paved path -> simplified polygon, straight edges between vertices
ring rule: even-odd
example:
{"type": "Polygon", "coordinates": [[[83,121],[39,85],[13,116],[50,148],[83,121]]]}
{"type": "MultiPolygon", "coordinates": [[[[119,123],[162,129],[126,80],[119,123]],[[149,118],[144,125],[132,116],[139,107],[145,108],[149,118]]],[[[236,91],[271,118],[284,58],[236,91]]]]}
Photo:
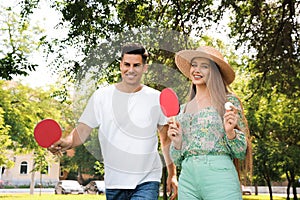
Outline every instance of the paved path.
{"type": "MultiPolygon", "coordinates": [[[[26,188],[22,189],[0,189],[0,194],[30,194],[30,190],[29,188],[26,188]]],[[[40,192],[43,193],[50,193],[54,194],[54,188],[46,188],[38,189],[40,188],[35,188],[34,190],[34,194],[39,194],[40,192]]]]}

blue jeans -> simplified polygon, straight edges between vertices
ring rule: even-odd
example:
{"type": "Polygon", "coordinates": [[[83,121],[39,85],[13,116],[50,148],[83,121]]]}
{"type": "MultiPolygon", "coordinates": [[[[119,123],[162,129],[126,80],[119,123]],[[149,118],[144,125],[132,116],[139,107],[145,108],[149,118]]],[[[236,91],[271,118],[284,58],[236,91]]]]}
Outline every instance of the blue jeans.
{"type": "Polygon", "coordinates": [[[157,200],[159,195],[159,187],[160,183],[158,182],[146,182],[141,184],[140,184],[134,189],[106,189],[106,199],[109,200],[157,200]]]}

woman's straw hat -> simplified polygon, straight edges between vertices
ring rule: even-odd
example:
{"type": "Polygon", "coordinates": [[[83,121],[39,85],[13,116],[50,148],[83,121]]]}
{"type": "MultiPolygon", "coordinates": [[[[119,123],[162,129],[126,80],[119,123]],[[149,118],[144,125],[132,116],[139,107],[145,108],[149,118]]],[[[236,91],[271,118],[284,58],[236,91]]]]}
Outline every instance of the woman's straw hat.
{"type": "Polygon", "coordinates": [[[183,50],[176,53],[175,58],[175,62],[180,71],[187,77],[190,78],[190,72],[191,62],[193,58],[198,57],[203,57],[211,60],[215,62],[219,67],[223,79],[227,85],[231,84],[234,81],[235,77],[235,73],[232,68],[224,59],[224,58],[220,52],[214,48],[209,46],[204,46],[200,47],[195,50],[183,50]]]}

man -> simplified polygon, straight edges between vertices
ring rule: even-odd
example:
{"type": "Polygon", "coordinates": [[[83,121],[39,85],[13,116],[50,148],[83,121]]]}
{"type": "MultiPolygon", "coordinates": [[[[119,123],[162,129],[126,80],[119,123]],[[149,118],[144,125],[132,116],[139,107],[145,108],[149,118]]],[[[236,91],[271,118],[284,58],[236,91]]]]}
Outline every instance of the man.
{"type": "Polygon", "coordinates": [[[58,141],[48,149],[54,154],[58,154],[62,151],[75,147],[82,144],[90,134],[93,128],[99,127],[99,139],[103,156],[105,170],[106,200],[118,199],[123,200],[128,199],[133,200],[137,199],[154,200],[158,199],[159,191],[159,185],[162,173],[162,167],[160,158],[157,149],[158,146],[157,131],[158,130],[161,142],[162,149],[168,171],[167,187],[169,192],[173,192],[171,199],[175,199],[177,195],[177,189],[176,168],[169,156],[169,149],[170,141],[167,136],[167,119],[162,113],[159,104],[159,98],[160,92],[149,87],[141,84],[142,75],[147,71],[148,66],[146,63],[148,55],[144,47],[138,44],[129,44],[122,47],[120,67],[122,80],[118,83],[96,90],[90,99],[86,107],[79,120],[78,126],[65,138],[58,141]]]}

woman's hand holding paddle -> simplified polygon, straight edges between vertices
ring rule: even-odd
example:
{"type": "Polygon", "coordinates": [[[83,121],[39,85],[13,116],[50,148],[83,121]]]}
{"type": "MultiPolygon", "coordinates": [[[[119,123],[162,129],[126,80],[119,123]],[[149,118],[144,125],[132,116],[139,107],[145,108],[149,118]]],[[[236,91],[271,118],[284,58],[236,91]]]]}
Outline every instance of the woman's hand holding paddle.
{"type": "Polygon", "coordinates": [[[180,150],[182,146],[182,133],[179,122],[173,121],[171,120],[167,123],[169,124],[168,135],[168,136],[172,141],[175,148],[175,149],[180,150]]]}
{"type": "Polygon", "coordinates": [[[168,136],[172,141],[176,149],[181,149],[182,137],[182,136],[179,123],[175,121],[175,116],[178,115],[178,114],[180,110],[180,106],[178,98],[175,92],[170,88],[166,88],[161,91],[160,98],[160,103],[162,111],[166,117],[170,118],[169,122],[168,123],[169,126],[168,131],[168,136]]]}

